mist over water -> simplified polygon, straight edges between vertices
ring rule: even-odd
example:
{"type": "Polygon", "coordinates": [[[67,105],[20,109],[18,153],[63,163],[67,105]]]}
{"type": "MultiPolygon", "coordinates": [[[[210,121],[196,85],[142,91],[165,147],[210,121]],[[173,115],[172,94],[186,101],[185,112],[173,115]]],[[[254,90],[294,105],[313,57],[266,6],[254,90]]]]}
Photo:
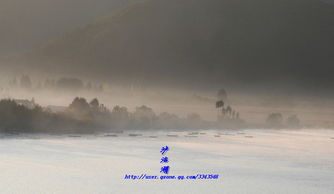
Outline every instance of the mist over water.
{"type": "Polygon", "coordinates": [[[188,133],[175,132],[169,133],[162,131],[144,133],[139,137],[132,137],[127,134],[120,134],[116,137],[93,136],[71,137],[40,136],[38,140],[26,137],[3,139],[0,148],[1,191],[5,193],[44,193],[49,190],[56,194],[65,193],[144,193],[148,191],[156,193],[201,193],[205,192],[216,193],[316,193],[331,193],[334,188],[332,182],[334,176],[333,153],[334,134],[332,130],[302,130],[298,131],[284,130],[253,130],[231,131],[204,131],[196,137],[185,137],[188,133]],[[191,175],[199,173],[212,173],[221,175],[218,180],[124,180],[124,174],[147,174],[160,176],[160,147],[168,144],[170,148],[169,154],[171,168],[170,175],[191,175]],[[177,134],[179,137],[168,137],[167,134],[177,134]],[[148,138],[153,135],[158,138],[148,138]],[[215,137],[219,133],[221,137],[215,137]]]}
{"type": "Polygon", "coordinates": [[[122,0],[0,0],[0,193],[56,193],[227,193],[282,194],[333,193],[334,165],[334,65],[334,5],[332,0],[122,0]],[[219,180],[125,180],[125,174],[161,176],[160,150],[162,146],[170,146],[170,175],[219,174],[219,180]]]}

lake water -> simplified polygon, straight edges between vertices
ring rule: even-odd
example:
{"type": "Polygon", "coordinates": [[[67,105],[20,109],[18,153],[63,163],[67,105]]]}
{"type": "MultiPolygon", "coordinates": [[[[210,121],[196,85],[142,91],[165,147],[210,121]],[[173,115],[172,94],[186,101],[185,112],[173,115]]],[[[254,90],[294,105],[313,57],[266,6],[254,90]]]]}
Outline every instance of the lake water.
{"type": "Polygon", "coordinates": [[[334,192],[334,130],[300,130],[296,131],[286,130],[227,130],[221,131],[212,130],[193,133],[189,132],[126,132],[115,137],[106,134],[82,136],[25,136],[13,137],[3,136],[0,140],[0,193],[20,193],[39,194],[51,193],[58,194],[72,193],[89,194],[130,193],[190,193],[219,193],[234,194],[243,193],[266,194],[270,193],[281,194],[297,193],[304,194],[310,193],[323,194],[334,192]],[[160,169],[163,165],[160,161],[161,157],[160,148],[167,145],[170,149],[165,155],[169,157],[170,175],[183,176],[202,174],[219,174],[219,179],[183,180],[174,179],[168,180],[134,180],[124,179],[126,174],[141,175],[141,174],[161,176],[160,169]]]}

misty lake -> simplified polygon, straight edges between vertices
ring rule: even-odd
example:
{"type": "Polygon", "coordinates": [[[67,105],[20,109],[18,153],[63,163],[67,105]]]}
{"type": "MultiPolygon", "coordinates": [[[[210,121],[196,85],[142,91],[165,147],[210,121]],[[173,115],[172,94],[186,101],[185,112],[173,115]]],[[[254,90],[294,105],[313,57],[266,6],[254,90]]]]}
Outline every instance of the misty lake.
{"type": "Polygon", "coordinates": [[[260,194],[277,193],[284,194],[293,193],[308,194],[306,193],[328,194],[334,192],[334,130],[328,130],[225,130],[208,130],[210,131],[168,132],[144,132],[134,131],[117,134],[50,136],[26,136],[22,135],[14,137],[1,136],[0,151],[0,193],[27,193],[31,194],[46,193],[79,193],[88,194],[97,193],[102,194],[113,193],[225,193],[229,194],[248,193],[260,194]],[[168,152],[170,171],[169,175],[219,174],[219,178],[214,180],[127,180],[123,178],[127,174],[139,175],[143,173],[160,176],[161,160],[160,148],[167,145],[171,148],[168,152]]]}

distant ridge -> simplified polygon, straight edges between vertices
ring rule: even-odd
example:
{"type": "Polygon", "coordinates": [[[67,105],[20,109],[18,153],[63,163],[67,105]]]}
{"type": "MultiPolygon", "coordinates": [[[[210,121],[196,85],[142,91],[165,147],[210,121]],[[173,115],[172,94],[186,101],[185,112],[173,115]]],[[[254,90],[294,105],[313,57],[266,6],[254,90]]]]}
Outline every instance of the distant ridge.
{"type": "Polygon", "coordinates": [[[187,84],[200,83],[204,85],[210,85],[216,83],[255,83],[263,82],[268,83],[285,80],[294,80],[301,84],[312,84],[326,86],[332,86],[334,79],[332,75],[334,59],[334,6],[317,0],[172,0],[150,0],[130,6],[109,18],[105,18],[76,29],[57,38],[19,60],[21,64],[30,69],[96,77],[114,80],[140,81],[144,83],[187,84]],[[313,78],[312,83],[307,80],[313,78]]]}

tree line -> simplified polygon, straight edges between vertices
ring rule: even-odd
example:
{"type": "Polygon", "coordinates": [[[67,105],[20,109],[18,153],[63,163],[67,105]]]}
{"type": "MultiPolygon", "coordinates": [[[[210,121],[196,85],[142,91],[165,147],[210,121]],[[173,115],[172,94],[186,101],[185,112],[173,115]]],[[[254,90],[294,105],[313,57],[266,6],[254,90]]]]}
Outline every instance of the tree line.
{"type": "Polygon", "coordinates": [[[136,108],[132,113],[125,107],[119,106],[117,105],[110,110],[105,105],[100,103],[98,99],[95,98],[88,102],[85,98],[77,97],[63,110],[55,112],[37,105],[31,108],[18,104],[12,99],[4,99],[0,101],[0,132],[11,133],[89,133],[113,131],[118,131],[130,129],[183,129],[208,128],[212,125],[210,123],[201,119],[200,115],[194,113],[189,115],[185,118],[181,118],[174,114],[164,112],[160,114],[156,114],[153,109],[144,105],[136,108]]]}
{"type": "Polygon", "coordinates": [[[64,77],[57,79],[47,78],[43,81],[38,81],[34,83],[29,75],[23,75],[20,77],[15,77],[10,80],[9,81],[8,85],[12,88],[17,88],[29,90],[34,89],[55,89],[76,90],[83,90],[102,91],[104,90],[103,85],[104,84],[98,84],[90,82],[85,82],[80,79],[71,77],[64,77]]]}

